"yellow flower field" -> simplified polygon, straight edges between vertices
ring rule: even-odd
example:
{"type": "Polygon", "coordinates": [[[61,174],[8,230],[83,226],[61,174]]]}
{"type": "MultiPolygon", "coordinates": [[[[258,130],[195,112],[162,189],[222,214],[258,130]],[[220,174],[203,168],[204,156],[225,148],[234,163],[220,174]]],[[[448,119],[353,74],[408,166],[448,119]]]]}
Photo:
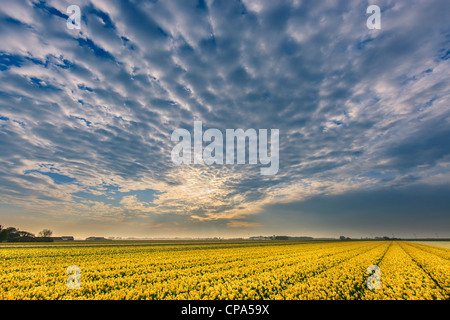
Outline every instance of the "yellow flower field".
{"type": "Polygon", "coordinates": [[[417,243],[394,241],[291,242],[256,242],[235,243],[223,241],[211,244],[194,243],[190,244],[123,246],[19,248],[0,247],[0,299],[223,299],[448,299],[450,290],[450,249],[433,247],[417,243]],[[368,289],[366,282],[372,275],[367,273],[367,268],[373,265],[380,267],[380,289],[368,289]],[[79,289],[69,289],[67,281],[71,276],[76,282],[76,274],[67,274],[67,268],[74,265],[80,268],[79,289]]]}

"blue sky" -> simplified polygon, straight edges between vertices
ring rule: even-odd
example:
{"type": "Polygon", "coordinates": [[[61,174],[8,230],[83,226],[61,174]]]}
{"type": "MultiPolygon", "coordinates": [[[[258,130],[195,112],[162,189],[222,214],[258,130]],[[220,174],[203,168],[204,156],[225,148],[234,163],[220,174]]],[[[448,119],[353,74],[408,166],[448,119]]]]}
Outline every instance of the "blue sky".
{"type": "Polygon", "coordinates": [[[273,1],[269,0],[183,1],[10,1],[2,1],[0,12],[0,223],[37,233],[44,228],[52,229],[55,235],[163,237],[225,237],[280,234],[335,237],[342,234],[355,237],[378,235],[417,237],[450,236],[450,57],[450,3],[446,0],[418,1],[273,1]],[[202,121],[204,129],[280,129],[280,169],[275,176],[261,176],[259,165],[175,165],[171,160],[171,133],[179,127],[192,131],[194,121],[202,121]],[[367,7],[373,3],[381,8],[381,30],[366,28],[367,7]],[[67,6],[79,5],[82,17],[80,30],[66,28],[67,6]]]}

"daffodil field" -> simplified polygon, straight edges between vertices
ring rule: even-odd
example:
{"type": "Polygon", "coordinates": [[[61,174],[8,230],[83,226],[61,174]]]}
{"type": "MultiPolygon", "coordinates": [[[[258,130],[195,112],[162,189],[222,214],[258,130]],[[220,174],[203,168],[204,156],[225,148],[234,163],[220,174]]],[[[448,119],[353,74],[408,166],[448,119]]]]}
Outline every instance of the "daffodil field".
{"type": "Polygon", "coordinates": [[[450,299],[450,249],[403,241],[270,242],[233,242],[219,241],[215,243],[200,243],[157,245],[61,247],[53,246],[36,248],[32,247],[24,248],[0,247],[0,299],[215,299],[425,299],[450,299]],[[367,280],[376,279],[366,270],[371,266],[377,266],[380,272],[379,289],[369,289],[367,280]],[[78,266],[80,274],[67,273],[68,266],[78,266]],[[68,286],[75,280],[80,284],[78,288],[68,286]]]}

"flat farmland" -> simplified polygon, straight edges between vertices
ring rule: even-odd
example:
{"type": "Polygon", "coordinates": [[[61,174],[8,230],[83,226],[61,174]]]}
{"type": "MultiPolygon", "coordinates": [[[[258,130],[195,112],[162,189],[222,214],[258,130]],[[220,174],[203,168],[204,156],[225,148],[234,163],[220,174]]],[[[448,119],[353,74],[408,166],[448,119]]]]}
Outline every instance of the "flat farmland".
{"type": "Polygon", "coordinates": [[[450,249],[405,241],[331,241],[327,242],[267,241],[183,241],[173,242],[162,241],[155,243],[137,242],[79,243],[75,247],[62,243],[37,247],[28,244],[21,247],[3,244],[0,248],[0,300],[29,299],[105,299],[109,300],[128,299],[174,300],[179,299],[229,299],[233,300],[254,299],[286,300],[309,299],[351,300],[378,299],[448,299],[450,290],[450,249]],[[366,272],[369,266],[377,266],[380,270],[378,279],[366,272]],[[370,283],[378,282],[380,289],[368,289],[368,279],[370,283]],[[68,266],[75,266],[79,273],[67,273],[68,266]],[[80,286],[70,288],[76,283],[80,286]]]}
{"type": "Polygon", "coordinates": [[[416,243],[423,244],[431,246],[443,247],[444,248],[450,249],[450,241],[413,241],[416,243]]]}

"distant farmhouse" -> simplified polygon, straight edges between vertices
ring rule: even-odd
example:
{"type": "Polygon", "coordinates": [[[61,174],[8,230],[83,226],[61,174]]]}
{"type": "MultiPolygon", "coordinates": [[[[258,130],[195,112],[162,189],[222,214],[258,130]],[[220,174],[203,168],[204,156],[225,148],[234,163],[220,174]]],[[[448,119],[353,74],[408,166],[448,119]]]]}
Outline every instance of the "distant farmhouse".
{"type": "Polygon", "coordinates": [[[74,237],[72,236],[62,236],[60,237],[52,237],[54,241],[73,241],[74,239],[74,237]]]}
{"type": "Polygon", "coordinates": [[[271,237],[263,236],[253,236],[248,238],[250,239],[248,240],[269,240],[273,239],[271,237]]]}
{"type": "Polygon", "coordinates": [[[84,240],[86,241],[107,241],[110,240],[103,237],[89,237],[84,240]]]}

